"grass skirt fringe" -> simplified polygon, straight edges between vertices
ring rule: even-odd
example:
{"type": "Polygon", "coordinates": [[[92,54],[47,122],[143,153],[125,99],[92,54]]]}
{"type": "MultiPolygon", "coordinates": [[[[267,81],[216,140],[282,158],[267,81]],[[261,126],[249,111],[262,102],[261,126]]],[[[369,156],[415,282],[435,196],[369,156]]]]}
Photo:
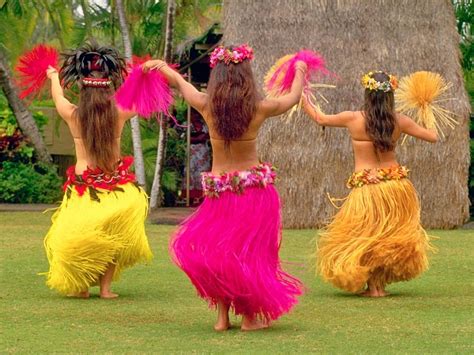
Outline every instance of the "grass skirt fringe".
{"type": "Polygon", "coordinates": [[[392,180],[360,187],[352,189],[347,199],[333,220],[321,234],[318,244],[317,258],[318,270],[324,280],[331,283],[337,287],[350,292],[356,292],[362,289],[369,280],[375,285],[381,287],[396,281],[405,281],[415,278],[428,268],[427,251],[431,248],[427,234],[420,224],[420,209],[417,194],[409,179],[405,178],[400,180],[392,180]]]}
{"type": "Polygon", "coordinates": [[[183,222],[171,242],[170,247],[174,260],[187,275],[195,286],[200,296],[208,301],[211,307],[221,300],[231,305],[236,313],[252,317],[256,316],[268,319],[276,319],[284,313],[289,311],[297,302],[297,296],[301,294],[301,285],[299,280],[284,272],[281,268],[278,254],[281,240],[280,203],[278,193],[272,184],[264,188],[255,187],[247,188],[243,194],[224,192],[217,198],[206,197],[203,203],[196,212],[183,222]]]}
{"type": "Polygon", "coordinates": [[[148,206],[147,196],[144,191],[133,183],[125,183],[116,191],[96,190],[92,197],[88,188],[81,197],[71,185],[66,192],[62,203],[51,219],[53,223],[45,238],[44,243],[50,267],[47,277],[47,285],[63,294],[78,293],[98,284],[99,278],[106,270],[109,264],[116,264],[114,280],[118,279],[122,270],[139,262],[145,262],[152,258],[144,227],[148,206]]]}

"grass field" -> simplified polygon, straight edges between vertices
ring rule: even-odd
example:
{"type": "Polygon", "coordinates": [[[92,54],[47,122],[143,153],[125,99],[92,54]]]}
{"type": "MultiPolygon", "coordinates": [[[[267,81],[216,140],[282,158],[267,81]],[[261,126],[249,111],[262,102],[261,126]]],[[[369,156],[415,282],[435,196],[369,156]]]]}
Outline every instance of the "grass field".
{"type": "Polygon", "coordinates": [[[50,215],[30,212],[0,213],[1,272],[0,289],[1,315],[0,353],[39,353],[53,352],[72,353],[154,353],[187,352],[292,353],[296,352],[339,353],[474,353],[474,234],[472,230],[446,231],[431,231],[440,239],[433,241],[440,251],[431,258],[431,269],[420,278],[410,282],[391,285],[388,289],[393,296],[383,299],[365,299],[338,291],[315,277],[307,255],[312,253],[314,230],[285,230],[281,257],[292,263],[285,267],[305,282],[307,291],[294,311],[280,320],[270,329],[253,333],[243,333],[236,327],[225,333],[215,333],[212,329],[215,315],[196,295],[192,286],[184,274],[172,264],[167,253],[167,243],[172,227],[148,225],[147,229],[155,258],[151,265],[136,267],[125,272],[121,281],[113,285],[120,298],[115,300],[102,300],[97,297],[97,289],[93,289],[94,297],[88,300],[70,299],[59,296],[44,285],[44,278],[36,274],[46,271],[48,266],[43,250],[42,239],[48,228],[50,215]]]}

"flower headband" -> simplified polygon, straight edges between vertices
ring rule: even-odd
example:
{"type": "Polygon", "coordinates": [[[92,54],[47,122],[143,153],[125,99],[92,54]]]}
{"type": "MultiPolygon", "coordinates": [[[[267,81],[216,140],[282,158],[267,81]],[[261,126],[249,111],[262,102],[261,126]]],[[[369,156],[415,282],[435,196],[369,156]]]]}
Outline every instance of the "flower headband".
{"type": "Polygon", "coordinates": [[[86,77],[82,79],[82,82],[83,86],[87,87],[91,87],[102,88],[109,87],[112,83],[111,79],[105,78],[86,77]]]}
{"type": "Polygon", "coordinates": [[[384,73],[381,71],[370,71],[362,77],[361,82],[362,86],[366,89],[373,91],[393,92],[398,87],[398,83],[397,78],[393,75],[388,75],[389,80],[382,82],[377,81],[373,77],[374,74],[379,73],[384,73]]]}
{"type": "Polygon", "coordinates": [[[228,65],[231,63],[236,63],[234,64],[240,63],[247,59],[252,60],[253,58],[253,49],[249,46],[244,44],[237,47],[233,47],[232,49],[227,48],[221,45],[214,49],[210,56],[210,67],[213,68],[216,66],[219,61],[221,61],[228,65]]]}

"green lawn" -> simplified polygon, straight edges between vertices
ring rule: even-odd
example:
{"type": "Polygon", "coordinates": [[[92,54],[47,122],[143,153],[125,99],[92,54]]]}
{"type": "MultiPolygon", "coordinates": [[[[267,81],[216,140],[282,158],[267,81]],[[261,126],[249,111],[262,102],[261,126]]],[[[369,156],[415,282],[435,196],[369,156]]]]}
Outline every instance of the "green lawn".
{"type": "Polygon", "coordinates": [[[233,352],[283,353],[296,352],[341,353],[474,353],[474,282],[473,278],[474,242],[474,231],[431,231],[440,238],[434,242],[440,251],[431,258],[431,269],[419,279],[406,283],[399,283],[388,287],[393,296],[383,299],[367,299],[343,293],[322,282],[314,276],[311,264],[307,257],[312,252],[314,231],[285,230],[281,256],[292,263],[285,267],[303,280],[308,290],[294,311],[280,320],[270,329],[253,333],[242,333],[237,326],[226,333],[216,333],[212,330],[215,314],[195,294],[193,287],[182,272],[172,264],[167,253],[167,243],[172,227],[151,225],[147,228],[155,258],[151,265],[136,267],[125,272],[121,281],[115,284],[114,290],[122,296],[116,300],[102,300],[97,297],[97,289],[93,289],[94,297],[88,300],[70,299],[59,296],[44,285],[44,279],[36,274],[47,270],[47,262],[43,250],[42,239],[48,228],[50,214],[20,212],[16,213],[0,213],[1,271],[0,289],[1,315],[0,352],[41,353],[50,352],[89,353],[93,352],[106,353],[233,352]]]}

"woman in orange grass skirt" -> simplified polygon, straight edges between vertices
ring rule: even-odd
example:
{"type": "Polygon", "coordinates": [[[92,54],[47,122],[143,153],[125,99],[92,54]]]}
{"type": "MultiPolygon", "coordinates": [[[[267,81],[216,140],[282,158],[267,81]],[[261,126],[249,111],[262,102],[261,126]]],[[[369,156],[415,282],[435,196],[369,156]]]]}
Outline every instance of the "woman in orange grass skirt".
{"type": "Polygon", "coordinates": [[[382,72],[370,72],[364,76],[362,82],[365,88],[365,101],[363,111],[357,112],[346,111],[335,115],[325,115],[305,101],[305,110],[319,125],[347,128],[351,135],[355,161],[355,171],[346,184],[352,190],[331,223],[323,230],[318,241],[317,260],[317,268],[324,280],[339,288],[353,293],[360,292],[367,284],[367,289],[360,294],[372,297],[382,297],[387,295],[385,288],[390,283],[413,279],[428,268],[427,252],[430,248],[428,236],[420,223],[420,207],[418,197],[413,185],[408,178],[408,169],[398,164],[394,150],[400,135],[404,133],[429,142],[437,142],[436,131],[423,128],[406,116],[396,113],[394,107],[394,91],[397,85],[395,77],[382,72]]]}

